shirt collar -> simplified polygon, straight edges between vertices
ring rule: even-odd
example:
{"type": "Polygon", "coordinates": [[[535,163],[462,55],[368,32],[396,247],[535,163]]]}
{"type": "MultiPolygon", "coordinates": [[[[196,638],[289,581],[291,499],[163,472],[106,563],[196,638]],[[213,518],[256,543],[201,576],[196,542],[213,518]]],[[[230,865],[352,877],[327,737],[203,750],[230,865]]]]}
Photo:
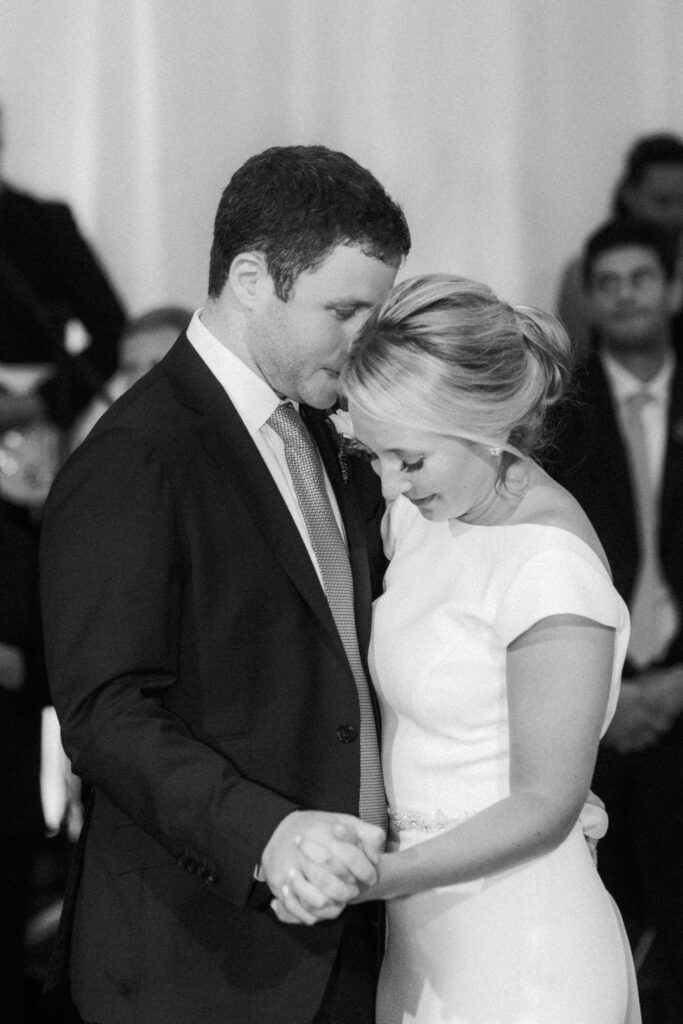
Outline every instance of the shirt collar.
{"type": "Polygon", "coordinates": [[[626,401],[638,392],[645,391],[660,403],[668,399],[671,381],[675,368],[675,360],[672,350],[668,351],[660,368],[651,380],[644,382],[629,371],[607,351],[603,350],[599,353],[601,362],[610,384],[615,400],[620,404],[626,401]]]}
{"type": "MultiPolygon", "coordinates": [[[[260,377],[211,333],[200,318],[201,310],[197,310],[194,314],[186,332],[189,341],[225,390],[248,429],[254,433],[262,428],[281,401],[279,397],[265,380],[260,377]]],[[[291,403],[297,408],[297,403],[291,403]]]]}

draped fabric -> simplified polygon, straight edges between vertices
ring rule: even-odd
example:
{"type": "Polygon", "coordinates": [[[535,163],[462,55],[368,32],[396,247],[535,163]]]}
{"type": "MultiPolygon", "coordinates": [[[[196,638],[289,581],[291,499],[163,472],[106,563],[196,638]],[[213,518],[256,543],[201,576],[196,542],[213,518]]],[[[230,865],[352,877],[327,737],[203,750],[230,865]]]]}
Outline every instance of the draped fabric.
{"type": "Polygon", "coordinates": [[[513,300],[552,305],[561,266],[605,213],[624,153],[636,135],[655,130],[683,131],[683,5],[676,0],[395,0],[150,0],[0,0],[0,100],[5,107],[6,173],[19,185],[67,200],[102,255],[132,312],[168,300],[197,306],[203,301],[213,214],[221,190],[233,170],[250,154],[273,144],[320,142],[346,151],[373,170],[407,211],[415,245],[403,274],[439,269],[484,278],[513,300]]]}

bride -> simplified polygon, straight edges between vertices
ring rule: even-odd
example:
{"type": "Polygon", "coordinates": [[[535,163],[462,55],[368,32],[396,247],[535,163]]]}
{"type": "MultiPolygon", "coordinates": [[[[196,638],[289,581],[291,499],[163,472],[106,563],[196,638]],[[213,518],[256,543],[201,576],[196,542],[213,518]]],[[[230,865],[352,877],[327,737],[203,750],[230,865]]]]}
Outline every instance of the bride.
{"type": "Polygon", "coordinates": [[[387,905],[388,937],[378,994],[377,1024],[634,1024],[640,1020],[632,961],[618,912],[600,880],[578,821],[590,784],[599,740],[614,711],[628,634],[628,612],[614,588],[599,540],[578,504],[532,460],[547,408],[561,396],[569,373],[569,340],[557,321],[538,310],[508,306],[484,286],[458,277],[434,275],[400,283],[367,324],[352,351],[342,379],[356,439],[369,450],[388,503],[383,533],[389,564],[383,594],[374,605],[370,665],[382,712],[382,754],[391,828],[377,883],[359,899],[384,899],[387,905]]]}

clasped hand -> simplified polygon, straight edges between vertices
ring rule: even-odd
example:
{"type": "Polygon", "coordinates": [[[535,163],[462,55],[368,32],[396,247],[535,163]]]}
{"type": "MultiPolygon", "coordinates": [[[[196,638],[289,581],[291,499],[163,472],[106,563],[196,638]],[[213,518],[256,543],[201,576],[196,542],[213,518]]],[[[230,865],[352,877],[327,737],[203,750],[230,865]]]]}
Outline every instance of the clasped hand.
{"type": "Polygon", "coordinates": [[[378,865],[385,838],[382,829],[349,815],[314,811],[298,811],[290,814],[280,823],[263,852],[261,869],[274,898],[271,904],[273,911],[282,922],[311,924],[336,918],[350,902],[356,900],[377,882],[378,865]]]}

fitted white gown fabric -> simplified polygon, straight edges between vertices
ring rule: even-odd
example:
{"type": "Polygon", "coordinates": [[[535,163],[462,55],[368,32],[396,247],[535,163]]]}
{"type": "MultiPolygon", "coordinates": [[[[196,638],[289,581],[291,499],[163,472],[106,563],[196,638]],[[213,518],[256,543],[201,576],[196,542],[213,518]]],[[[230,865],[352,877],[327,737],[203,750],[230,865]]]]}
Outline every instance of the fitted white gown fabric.
{"type": "MultiPolygon", "coordinates": [[[[616,628],[615,668],[604,728],[614,712],[628,635],[628,614],[599,558],[580,538],[560,528],[540,525],[470,526],[457,522],[427,522],[405,498],[399,497],[384,517],[385,548],[390,559],[383,595],[375,602],[370,659],[383,719],[383,769],[393,824],[390,849],[403,849],[457,823],[508,795],[509,740],[505,672],[506,646],[536,622],[551,615],[571,612],[616,628]]],[[[388,903],[388,940],[378,994],[378,1024],[635,1024],[640,1020],[632,961],[618,912],[602,885],[578,823],[567,839],[552,852],[492,876],[397,899],[388,903]]]]}

